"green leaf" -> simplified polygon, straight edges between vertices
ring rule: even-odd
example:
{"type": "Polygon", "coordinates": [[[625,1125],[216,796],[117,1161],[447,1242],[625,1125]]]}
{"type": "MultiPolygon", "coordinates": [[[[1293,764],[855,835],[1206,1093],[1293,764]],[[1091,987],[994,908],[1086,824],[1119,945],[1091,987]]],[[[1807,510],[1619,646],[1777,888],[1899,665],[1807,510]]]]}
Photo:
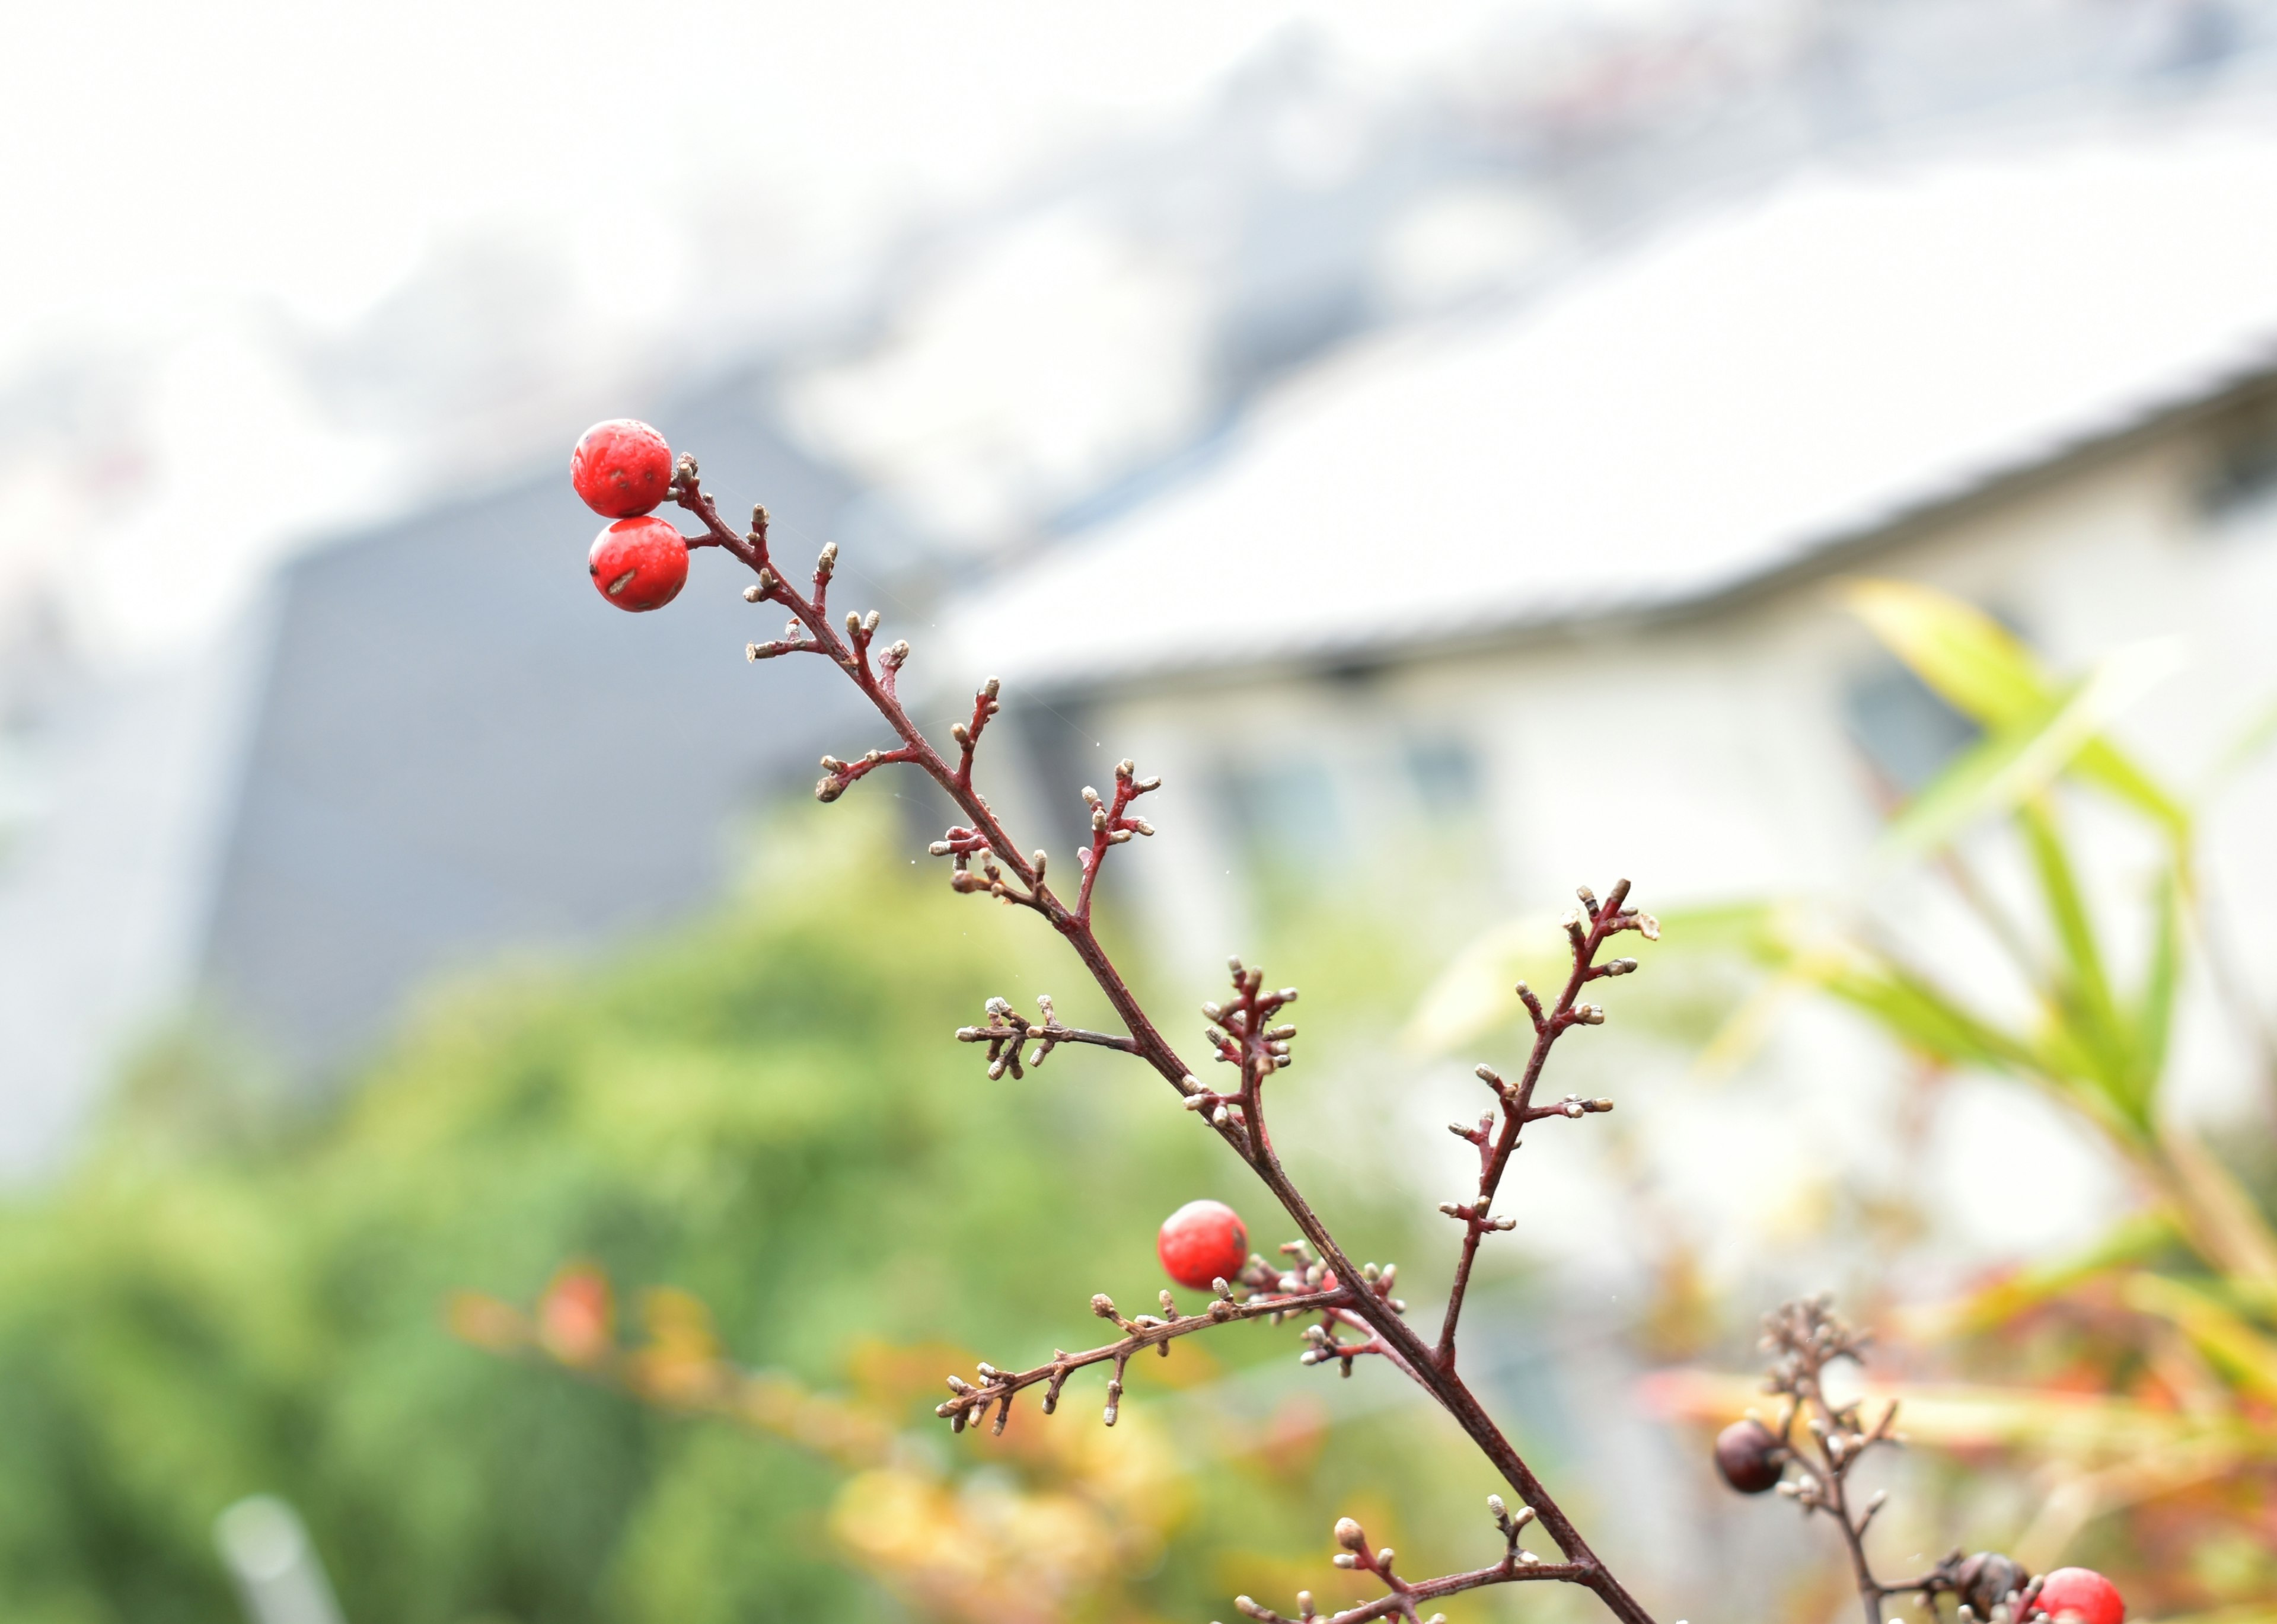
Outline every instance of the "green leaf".
{"type": "Polygon", "coordinates": [[[1847,591],[1848,606],[1920,679],[1956,708],[1988,728],[2002,728],[2046,707],[2055,696],[2055,687],[2029,648],[1991,617],[1961,599],[1919,583],[1877,578],[1853,583],[1847,591]]]}
{"type": "MultiPolygon", "coordinates": [[[[2009,742],[2004,751],[1989,740],[1978,749],[1985,758],[1969,770],[1979,780],[1991,777],[2060,715],[2066,689],[2044,668],[2032,651],[1988,614],[1959,599],[1919,583],[1879,579],[1854,582],[1847,590],[1848,606],[1914,674],[1955,708],[2009,742]]],[[[2091,736],[2072,743],[2051,773],[2068,769],[2157,822],[2174,842],[2187,837],[2189,820],[2186,807],[2107,740],[2091,736]]],[[[1930,839],[1913,845],[1917,850],[1937,842],[1930,839]]]]}
{"type": "Polygon", "coordinates": [[[2128,1277],[2121,1294],[2128,1308],[2170,1322],[2236,1383],[2263,1399],[2277,1399],[2277,1345],[2214,1297],[2170,1277],[2144,1273],[2128,1277]]]}
{"type": "Polygon", "coordinates": [[[1884,860],[1933,850],[1982,817],[2007,812],[2044,790],[2087,749],[2107,721],[2174,670],[2178,652],[2169,643],[2136,644],[2105,660],[2083,682],[2026,708],[1961,757],[1927,786],[1893,818],[1881,842],[1884,860]]]}
{"type": "Polygon", "coordinates": [[[2136,1266],[2177,1244],[2181,1236],[2171,1211],[2154,1207],[2122,1218],[2086,1250],[2057,1260],[2026,1266],[1977,1288],[1954,1301],[1908,1310],[1904,1316],[1910,1333],[1930,1338],[1989,1332],[2114,1269],[2136,1266]]]}
{"type": "Polygon", "coordinates": [[[2064,1009],[2080,1030],[2083,1046],[2116,1073],[2124,1070],[2127,1057],[2118,1014],[2096,934],[2069,854],[2046,801],[2033,800],[2017,808],[2017,817],[2062,957],[2057,993],[2064,1009]]]}
{"type": "Polygon", "coordinates": [[[2118,800],[2135,808],[2160,827],[2177,849],[2189,839],[2191,815],[2183,803],[2172,796],[2106,739],[2099,737],[2090,741],[2080,751],[2069,768],[2074,775],[2098,787],[2118,800]]]}
{"type": "Polygon", "coordinates": [[[2151,956],[2133,1016],[2134,1079],[2137,1105],[2146,1120],[2154,1113],[2156,1091],[2164,1071],[2171,1035],[2173,1010],[2179,978],[2180,942],[2180,881],[2171,869],[2161,879],[2157,898],[2151,956]]]}
{"type": "Polygon", "coordinates": [[[1832,995],[1869,1015],[1893,1036],[1930,1058],[1949,1064],[1977,1067],[1998,1071],[2037,1071],[2038,1060],[2027,1044],[1975,1016],[1919,975],[1885,960],[1850,964],[1824,974],[1824,984],[1832,995]]]}

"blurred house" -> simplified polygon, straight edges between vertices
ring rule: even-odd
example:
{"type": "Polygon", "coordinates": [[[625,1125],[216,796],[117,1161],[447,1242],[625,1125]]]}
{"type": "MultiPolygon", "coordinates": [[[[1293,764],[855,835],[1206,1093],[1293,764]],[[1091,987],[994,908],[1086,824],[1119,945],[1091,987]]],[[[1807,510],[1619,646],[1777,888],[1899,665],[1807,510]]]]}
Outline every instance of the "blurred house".
{"type": "MultiPolygon", "coordinates": [[[[1295,34],[1273,42],[1183,119],[1097,150],[1047,155],[1004,194],[918,219],[806,303],[753,315],[723,291],[650,355],[715,354],[726,330],[769,361],[658,408],[726,493],[764,495],[793,539],[839,538],[890,616],[925,606],[936,576],[1014,560],[1015,617],[962,642],[1002,662],[1057,779],[1080,781],[1106,748],[1131,748],[1170,771],[1161,851],[1183,952],[1212,957],[1275,896],[1344,885],[1367,851],[1465,876],[1430,922],[1436,940],[1617,861],[1703,894],[1841,872],[1872,822],[1854,736],[1902,781],[1953,727],[1793,587],[1854,553],[1983,559],[1987,600],[2068,651],[2103,635],[1970,541],[2009,501],[2098,478],[2167,434],[2238,438],[2239,472],[2174,522],[2232,531],[2252,507],[2252,430],[2216,426],[2214,370],[2156,387],[2220,344],[2184,320],[2240,302],[2169,272],[2198,251],[2250,281],[2261,206],[2258,170],[2185,220],[2116,194],[2101,236],[2095,209],[1939,225],[1900,180],[1822,182],[1717,225],[1667,233],[1702,198],[1754,194],[1794,165],[1946,140],[1982,146],[1991,115],[2041,126],[2267,99],[2277,4],[1938,1],[1860,9],[1751,0],[1743,27],[1560,21],[1522,9],[1455,65],[1390,86],[1295,34]],[[1701,805],[1672,821],[1644,797],[1572,798],[1557,751],[1590,717],[1701,805]],[[1430,538],[1436,567],[1410,542],[1367,591],[1352,578],[1387,538],[1430,538]],[[1268,896],[1228,884],[1233,851],[1269,847],[1268,896]],[[2043,309],[2030,278],[2065,289],[2087,256],[2111,283],[2043,309]],[[1221,702],[1263,730],[1238,747],[1215,719],[1221,702]],[[1573,682],[1560,723],[1513,720],[1573,682]],[[1725,702],[1770,690],[1744,725],[1725,702]],[[1763,816],[1776,773],[1796,783],[1763,816]]],[[[547,448],[592,413],[591,312],[545,294],[561,268],[491,246],[467,263],[445,256],[348,336],[313,345],[263,317],[257,360],[282,378],[269,432],[328,409],[342,468],[458,469],[468,444],[527,477],[293,556],[244,624],[141,677],[85,675],[0,593],[0,1170],[42,1165],[153,1020],[202,1000],[303,1076],[337,1068],[379,1033],[422,980],[502,950],[588,945],[701,905],[720,881],[726,824],[846,739],[844,700],[819,672],[772,667],[762,690],[727,672],[750,622],[705,576],[669,617],[597,619],[564,550],[588,532],[547,448]]],[[[225,499],[194,481],[140,514],[136,546],[87,569],[88,515],[18,526],[55,547],[62,583],[132,580],[159,622],[192,618],[182,587],[266,566],[225,499]]],[[[141,461],[120,384],[59,415],[49,392],[0,392],[0,423],[79,422],[72,454],[32,484],[78,495],[141,461]]],[[[170,410],[211,434],[214,377],[193,370],[170,410]]],[[[344,479],[305,446],[286,458],[316,499],[344,479]]],[[[914,614],[921,675],[964,666],[914,614]]],[[[211,479],[228,461],[194,435],[179,463],[211,479]]],[[[740,248],[715,265],[721,290],[758,286],[740,248]]],[[[279,486],[269,531],[311,528],[279,486]]],[[[2079,605],[2151,601],[2079,580],[2079,605]]]]}
{"type": "MultiPolygon", "coordinates": [[[[1825,583],[1844,573],[1900,574],[1961,591],[2075,667],[2144,638],[2177,638],[2187,668],[2119,725],[2146,758],[2186,786],[2277,688],[2277,141],[2212,128],[2144,141],[2050,144],[1994,160],[1830,166],[1663,236],[1529,305],[1364,345],[1289,385],[1246,422],[1217,463],[1147,507],[1065,544],[952,621],[956,668],[999,672],[1040,748],[1031,797],[1065,842],[1075,790],[1126,753],[1164,778],[1141,896],[1163,944],[1196,968],[1250,941],[1263,910],[1325,895],[1411,906],[1417,865],[1451,865],[1474,926],[1627,873],[1656,907],[1764,894],[1839,894],[1859,883],[1882,808],[1966,741],[1967,728],[1843,616],[1825,583]]],[[[2225,805],[2212,845],[2220,883],[2273,896],[2277,778],[2263,773],[2225,805]]],[[[2267,910],[2249,949],[2263,979],[2277,972],[2277,930],[2267,910]]]]}

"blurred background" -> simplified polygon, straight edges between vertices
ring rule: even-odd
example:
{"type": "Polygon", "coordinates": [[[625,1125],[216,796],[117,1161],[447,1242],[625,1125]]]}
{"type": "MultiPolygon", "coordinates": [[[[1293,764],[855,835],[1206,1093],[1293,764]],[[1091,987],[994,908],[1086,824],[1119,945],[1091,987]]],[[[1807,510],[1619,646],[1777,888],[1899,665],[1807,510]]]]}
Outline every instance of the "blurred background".
{"type": "MultiPolygon", "coordinates": [[[[992,995],[1106,1019],[1049,940],[947,887],[921,853],[948,810],[885,775],[817,808],[813,760],[883,741],[833,672],[742,658],[773,629],[713,555],[665,614],[609,615],[586,583],[567,450],[599,417],[654,421],[732,512],[764,500],[782,559],[839,544],[844,606],[879,608],[943,727],[995,673],[1008,701],[982,758],[991,799],[1063,863],[1116,759],[1167,779],[1101,888],[1112,940],[1159,1012],[1214,996],[1231,950],[1307,995],[1276,1139],[1346,1242],[1436,1308],[1453,1261],[1435,1204],[1463,1193],[1474,1064],[1521,1054],[1512,980],[1556,975],[1561,911],[1626,873],[1667,928],[1549,1079],[1619,1110],[1537,1134],[1474,1298],[1466,1369],[1634,1590],[1664,1617],[1812,1624],[1854,1612],[1832,1538],[1716,1485],[1704,1440],[1749,1404],[1756,1315],[1825,1289],[1880,1337],[1872,1377],[1911,1417],[1877,1550],[1892,1576],[1965,1544],[2112,1572],[2144,1620],[2277,1620],[2277,4],[2266,0],[1635,0],[945,9],[867,0],[834,6],[81,6],[11,14],[0,311],[0,1613],[38,1624],[692,1624],[765,1618],[1196,1621],[1336,1586],[1326,1529],[1351,1512],[1416,1572],[1485,1559],[1482,1467],[1383,1371],[1328,1378],[1261,1327],[1186,1340],[1100,1430],[1090,1390],[986,1441],[930,1420],[941,1375],[1084,1338],[1092,1292],[1151,1299],[1154,1224],[1192,1196],[1233,1201],[1267,1252],[1283,1237],[1217,1146],[1109,1055],[992,1084],[948,1036],[992,995]]],[[[1576,1597],[1481,1594],[1457,1619],[1595,1617],[1576,1597]]]]}

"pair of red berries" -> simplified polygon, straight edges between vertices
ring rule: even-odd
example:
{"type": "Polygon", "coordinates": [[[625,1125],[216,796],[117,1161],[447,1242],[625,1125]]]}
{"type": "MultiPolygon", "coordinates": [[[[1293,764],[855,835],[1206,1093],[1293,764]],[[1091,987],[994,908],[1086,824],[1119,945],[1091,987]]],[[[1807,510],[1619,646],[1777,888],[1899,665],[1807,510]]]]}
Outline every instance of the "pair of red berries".
{"type": "Polygon", "coordinates": [[[636,420],[619,419],[597,423],[580,438],[572,454],[572,483],[579,496],[598,514],[616,521],[599,532],[589,556],[589,573],[605,599],[620,608],[637,612],[662,607],[678,595],[689,575],[689,550],[684,539],[669,522],[649,515],[667,497],[673,477],[674,458],[668,445],[656,429],[636,420]]]}
{"type": "MultiPolygon", "coordinates": [[[[1717,1468],[1730,1487],[1745,1495],[1768,1492],[1781,1482],[1791,1451],[1762,1421],[1750,1417],[1728,1425],[1717,1437],[1714,1452],[1717,1468]]],[[[2107,1578],[2091,1569],[2066,1567],[2045,1575],[2029,1618],[2045,1621],[2077,1620],[2077,1624],[2124,1624],[2126,1611],[2123,1597],[2107,1578]]],[[[1961,1597],[1980,1619],[1989,1617],[1992,1607],[2027,1581],[2025,1571],[2009,1558],[1988,1552],[1971,1559],[1959,1571],[1961,1597]]]]}

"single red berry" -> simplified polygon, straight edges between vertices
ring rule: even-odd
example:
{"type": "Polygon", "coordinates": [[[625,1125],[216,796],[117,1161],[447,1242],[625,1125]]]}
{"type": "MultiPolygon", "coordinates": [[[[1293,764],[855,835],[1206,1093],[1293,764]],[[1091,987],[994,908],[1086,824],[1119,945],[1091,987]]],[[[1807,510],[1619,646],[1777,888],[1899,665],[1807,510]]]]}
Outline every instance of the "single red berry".
{"type": "Polygon", "coordinates": [[[2060,1621],[2076,1619],[2079,1624],[2123,1624],[2127,1613],[2123,1598],[2114,1585],[2098,1572],[2081,1567],[2064,1567],[2047,1574],[2030,1616],[2060,1621]]]}
{"type": "Polygon", "coordinates": [[[615,419],[595,424],[580,438],[572,454],[572,481],[577,493],[595,512],[615,519],[650,513],[664,500],[673,477],[673,453],[659,431],[646,423],[629,419],[615,419]]]}
{"type": "Polygon", "coordinates": [[[1718,1435],[1714,1452],[1717,1467],[1729,1486],[1740,1493],[1753,1495],[1769,1491],[1781,1480],[1786,1452],[1777,1436],[1759,1420],[1749,1418],[1731,1424],[1718,1435]]]}
{"type": "Polygon", "coordinates": [[[605,1353],[612,1344],[613,1315],[613,1293],[607,1277],[590,1265],[570,1264],[559,1272],[540,1300],[537,1317],[540,1341],[557,1357],[575,1365],[594,1362],[605,1353]]]}
{"type": "Polygon", "coordinates": [[[689,550],[684,539],[668,522],[651,516],[621,519],[602,530],[589,554],[589,571],[598,589],[615,606],[636,612],[656,609],[670,602],[683,587],[689,572],[689,550]]]}
{"type": "Polygon", "coordinates": [[[1198,1200],[1184,1205],[1162,1223],[1158,1237],[1158,1254],[1165,1269],[1177,1283],[1195,1289],[1208,1290],[1216,1278],[1234,1279],[1248,1258],[1246,1227],[1231,1208],[1214,1200],[1198,1200]]]}

